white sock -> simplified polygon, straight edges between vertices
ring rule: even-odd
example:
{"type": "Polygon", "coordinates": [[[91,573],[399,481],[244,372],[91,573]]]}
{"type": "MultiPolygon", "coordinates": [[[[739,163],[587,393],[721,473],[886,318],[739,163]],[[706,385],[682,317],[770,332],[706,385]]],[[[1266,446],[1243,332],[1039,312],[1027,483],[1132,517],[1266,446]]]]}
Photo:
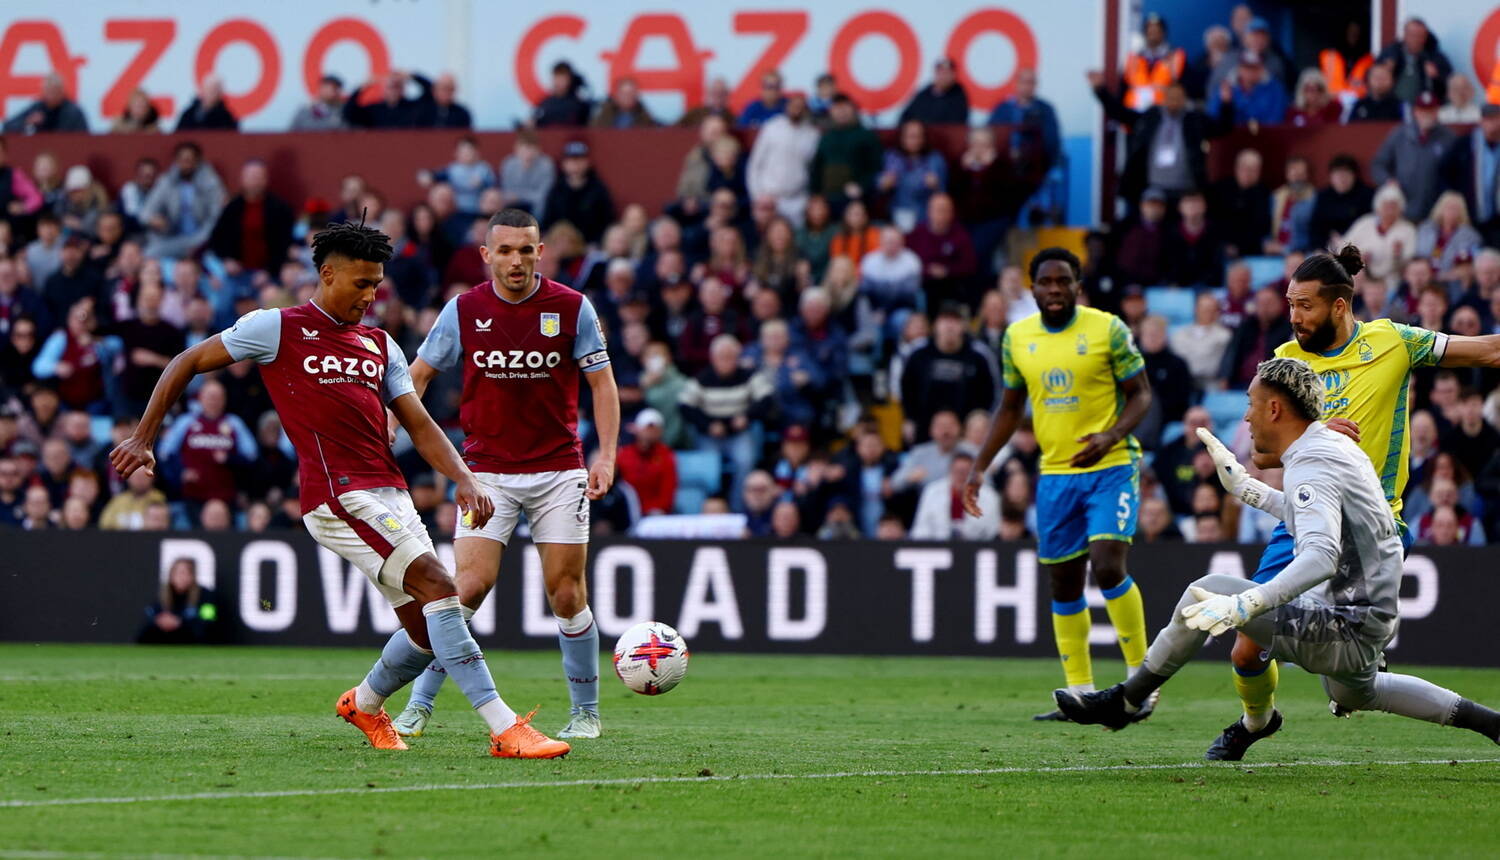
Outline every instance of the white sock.
{"type": "Polygon", "coordinates": [[[1272,710],[1268,708],[1265,713],[1258,716],[1253,716],[1247,713],[1243,713],[1241,721],[1246,728],[1253,732],[1257,732],[1263,729],[1270,721],[1272,710]]]}
{"type": "Polygon", "coordinates": [[[485,720],[492,734],[498,734],[510,728],[516,721],[517,715],[501,698],[497,697],[476,709],[478,714],[485,720]]]}
{"type": "Polygon", "coordinates": [[[1085,684],[1068,685],[1068,689],[1075,694],[1088,693],[1095,692],[1095,686],[1092,682],[1085,684]]]}
{"type": "Polygon", "coordinates": [[[580,612],[571,618],[565,618],[555,615],[560,631],[566,635],[573,636],[583,632],[593,623],[594,619],[591,609],[586,605],[580,612]]]}
{"type": "Polygon", "coordinates": [[[361,681],[355,692],[355,702],[357,710],[369,714],[377,714],[381,709],[386,697],[379,694],[369,687],[367,681],[361,681]]]}

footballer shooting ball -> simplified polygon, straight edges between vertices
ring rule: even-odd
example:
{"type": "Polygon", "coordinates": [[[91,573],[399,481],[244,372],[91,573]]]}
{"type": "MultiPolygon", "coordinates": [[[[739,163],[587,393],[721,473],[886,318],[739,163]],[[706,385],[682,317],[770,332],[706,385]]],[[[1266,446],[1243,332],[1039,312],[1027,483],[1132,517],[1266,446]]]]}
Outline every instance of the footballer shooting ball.
{"type": "Polygon", "coordinates": [[[621,635],[615,647],[613,659],[616,674],[629,689],[642,695],[658,695],[670,691],[680,683],[687,671],[689,652],[685,641],[675,629],[661,622],[651,621],[634,625],[621,635]]]}

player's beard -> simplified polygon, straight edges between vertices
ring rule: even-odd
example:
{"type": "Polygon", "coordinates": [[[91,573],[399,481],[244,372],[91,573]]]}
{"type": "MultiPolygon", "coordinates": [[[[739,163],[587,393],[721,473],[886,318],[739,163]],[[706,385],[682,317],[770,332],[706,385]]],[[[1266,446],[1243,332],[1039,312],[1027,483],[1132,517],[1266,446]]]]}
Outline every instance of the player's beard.
{"type": "Polygon", "coordinates": [[[1305,351],[1315,353],[1323,353],[1332,347],[1337,336],[1338,330],[1331,314],[1326,320],[1303,338],[1299,340],[1299,344],[1305,351]]]}

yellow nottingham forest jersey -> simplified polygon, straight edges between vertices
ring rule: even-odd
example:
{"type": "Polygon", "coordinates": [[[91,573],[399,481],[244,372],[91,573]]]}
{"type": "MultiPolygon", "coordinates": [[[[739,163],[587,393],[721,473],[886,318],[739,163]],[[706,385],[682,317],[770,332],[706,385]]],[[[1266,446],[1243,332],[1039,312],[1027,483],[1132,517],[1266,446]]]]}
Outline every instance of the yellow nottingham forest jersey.
{"type": "Polygon", "coordinates": [[[1323,418],[1342,417],[1356,422],[1361,436],[1360,448],[1370,457],[1391,507],[1399,518],[1409,467],[1409,420],[1408,403],[1410,372],[1413,368],[1438,365],[1446,349],[1448,336],[1381,318],[1368,323],[1357,323],[1352,338],[1341,347],[1320,354],[1305,351],[1293,340],[1275,349],[1276,356],[1297,358],[1307,362],[1321,377],[1326,390],[1323,418]]]}
{"type": "Polygon", "coordinates": [[[1125,400],[1117,384],[1142,371],[1145,365],[1126,325],[1117,316],[1096,309],[1079,306],[1072,321],[1060,330],[1049,330],[1037,312],[1006,328],[1002,344],[1002,365],[1004,384],[1011,388],[1023,387],[1027,390],[1033,414],[1034,431],[1042,452],[1041,471],[1048,474],[1081,473],[1133,463],[1139,457],[1140,445],[1133,437],[1126,437],[1094,465],[1083,469],[1071,466],[1070,459],[1084,447],[1077,440],[1089,434],[1104,431],[1114,424],[1125,400]]]}

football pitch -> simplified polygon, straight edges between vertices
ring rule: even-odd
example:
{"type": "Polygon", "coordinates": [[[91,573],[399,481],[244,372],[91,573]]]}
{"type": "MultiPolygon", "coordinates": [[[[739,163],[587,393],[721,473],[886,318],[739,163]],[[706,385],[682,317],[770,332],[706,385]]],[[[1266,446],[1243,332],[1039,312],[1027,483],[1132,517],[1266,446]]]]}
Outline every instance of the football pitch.
{"type": "MultiPolygon", "coordinates": [[[[1500,748],[1471,733],[1374,713],[1334,720],[1314,679],[1294,668],[1282,672],[1284,731],[1254,748],[1244,765],[1204,765],[1202,750],[1238,712],[1221,646],[1169,684],[1154,718],[1117,735],[1092,727],[1030,722],[1061,675],[1053,660],[695,655],[686,681],[665,697],[637,697],[607,674],[601,684],[605,738],[575,742],[573,755],[553,762],[487,758],[485,729],[450,683],[427,734],[405,752],[376,752],[332,712],[336,697],[363,676],[376,650],[97,647],[2,645],[0,649],[0,857],[487,857],[515,851],[527,856],[1075,856],[1079,857],[1472,856],[1500,855],[1500,748]]],[[[552,734],[566,719],[566,696],[556,651],[488,654],[506,701],[522,711],[541,703],[537,726],[552,734]]],[[[1500,670],[1420,669],[1416,672],[1487,704],[1500,704],[1500,670]]],[[[1118,677],[1121,663],[1097,661],[1100,680],[1118,677]]]]}

